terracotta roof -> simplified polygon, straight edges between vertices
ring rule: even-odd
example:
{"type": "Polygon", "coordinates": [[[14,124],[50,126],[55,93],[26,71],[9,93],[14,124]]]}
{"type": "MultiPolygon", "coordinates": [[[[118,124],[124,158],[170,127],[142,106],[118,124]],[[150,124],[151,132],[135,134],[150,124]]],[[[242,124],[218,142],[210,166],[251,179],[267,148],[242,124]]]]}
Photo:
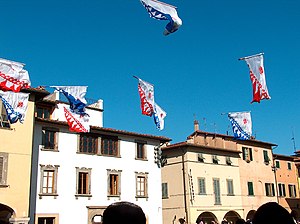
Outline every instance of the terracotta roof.
{"type": "MultiPolygon", "coordinates": [[[[96,133],[92,131],[102,131],[107,133],[116,134],[126,135],[130,136],[141,137],[151,139],[159,140],[162,142],[168,142],[172,140],[172,139],[162,136],[158,136],[146,134],[143,134],[132,132],[121,130],[119,130],[111,128],[107,128],[95,126],[91,126],[90,129],[91,129],[91,133],[96,133]]],[[[40,118],[35,117],[37,118],[34,119],[38,122],[42,122],[60,125],[67,127],[68,127],[68,125],[66,121],[60,121],[48,119],[40,118]]]]}
{"type": "Polygon", "coordinates": [[[272,146],[277,146],[276,144],[272,143],[265,142],[256,140],[257,139],[244,140],[240,140],[234,139],[234,137],[232,136],[221,134],[209,132],[205,132],[203,131],[197,130],[187,137],[187,139],[191,139],[194,136],[198,134],[200,134],[210,136],[214,136],[221,137],[232,140],[232,141],[240,143],[245,142],[251,142],[255,143],[266,144],[272,146]]]}
{"type": "Polygon", "coordinates": [[[287,155],[277,154],[273,154],[273,158],[275,159],[282,160],[295,161],[293,160],[297,159],[297,157],[292,155],[291,156],[287,155]]]}

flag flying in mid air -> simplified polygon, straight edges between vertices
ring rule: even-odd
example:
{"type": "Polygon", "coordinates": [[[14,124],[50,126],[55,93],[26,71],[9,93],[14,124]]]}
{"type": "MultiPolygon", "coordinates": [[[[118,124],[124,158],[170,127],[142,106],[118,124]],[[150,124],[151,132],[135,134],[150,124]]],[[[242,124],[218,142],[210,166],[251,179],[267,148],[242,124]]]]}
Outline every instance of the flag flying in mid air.
{"type": "Polygon", "coordinates": [[[250,70],[250,78],[252,83],[253,91],[253,99],[251,103],[256,102],[260,103],[261,100],[265,99],[269,99],[271,98],[268,92],[267,86],[266,83],[264,66],[263,57],[263,53],[247,57],[241,58],[241,60],[245,60],[250,70]]]}
{"type": "Polygon", "coordinates": [[[85,98],[84,98],[86,94],[87,88],[87,86],[49,86],[63,93],[68,100],[70,104],[70,108],[71,112],[84,116],[88,114],[85,112],[85,108],[87,104],[87,102],[85,98]]]}
{"type": "Polygon", "coordinates": [[[15,123],[18,121],[21,123],[23,123],[25,116],[27,110],[28,104],[29,93],[17,93],[10,91],[5,92],[1,91],[0,92],[0,97],[1,99],[7,114],[9,120],[11,124],[15,123]]]}
{"type": "Polygon", "coordinates": [[[174,32],[178,30],[178,28],[182,25],[182,21],[179,17],[176,10],[176,7],[156,0],[140,0],[142,4],[146,9],[151,17],[160,20],[168,20],[169,22],[166,26],[164,33],[164,35],[167,35],[174,32]]]}
{"type": "Polygon", "coordinates": [[[154,106],[154,111],[153,115],[154,121],[156,125],[157,129],[162,130],[164,129],[164,119],[166,116],[166,112],[160,107],[155,103],[154,106]]]}
{"type": "Polygon", "coordinates": [[[0,59],[0,90],[4,91],[8,91],[19,92],[23,88],[29,88],[31,83],[30,82],[29,75],[27,71],[23,69],[24,65],[25,64],[4,59],[0,59]]]}
{"type": "Polygon", "coordinates": [[[79,117],[79,119],[77,119],[75,118],[76,114],[72,114],[66,107],[64,107],[64,111],[65,117],[69,126],[69,130],[73,132],[77,132],[81,133],[82,132],[89,132],[90,129],[89,126],[84,117],[79,117]],[[81,120],[81,121],[79,120],[80,118],[81,120]]]}
{"type": "Polygon", "coordinates": [[[232,113],[228,113],[228,116],[232,126],[234,138],[236,139],[243,140],[247,140],[251,138],[252,132],[252,124],[250,112],[236,112],[232,113]]]}
{"type": "Polygon", "coordinates": [[[138,90],[140,98],[141,104],[142,114],[148,116],[152,116],[154,109],[154,86],[151,84],[137,77],[134,78],[137,78],[139,82],[138,85],[138,90]]]}

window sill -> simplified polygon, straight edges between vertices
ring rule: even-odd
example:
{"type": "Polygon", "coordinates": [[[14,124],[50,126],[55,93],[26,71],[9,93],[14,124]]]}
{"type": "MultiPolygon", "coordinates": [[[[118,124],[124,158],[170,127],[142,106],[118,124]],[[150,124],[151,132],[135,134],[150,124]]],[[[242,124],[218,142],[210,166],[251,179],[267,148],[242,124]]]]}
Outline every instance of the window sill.
{"type": "Polygon", "coordinates": [[[0,188],[6,188],[10,186],[5,184],[0,184],[0,188]]]}
{"type": "Polygon", "coordinates": [[[134,158],[137,160],[144,161],[148,161],[148,159],[146,158],[134,158]]]}
{"type": "Polygon", "coordinates": [[[0,125],[0,129],[6,130],[10,130],[10,131],[14,129],[10,127],[1,127],[0,125]]]}
{"type": "Polygon", "coordinates": [[[59,152],[56,148],[46,148],[42,147],[41,150],[42,151],[46,151],[59,152]]]}
{"type": "Polygon", "coordinates": [[[47,196],[45,197],[53,196],[55,200],[57,198],[58,194],[54,193],[41,193],[43,194],[39,194],[39,199],[42,199],[42,197],[47,196]]]}
{"type": "Polygon", "coordinates": [[[162,199],[169,199],[169,197],[162,197],[162,199]]]}
{"type": "Polygon", "coordinates": [[[78,199],[80,197],[84,197],[82,198],[87,197],[89,199],[93,196],[90,194],[75,194],[75,198],[78,199]]]}
{"type": "Polygon", "coordinates": [[[121,195],[107,195],[108,200],[110,200],[112,198],[117,198],[121,199],[121,195]]]}

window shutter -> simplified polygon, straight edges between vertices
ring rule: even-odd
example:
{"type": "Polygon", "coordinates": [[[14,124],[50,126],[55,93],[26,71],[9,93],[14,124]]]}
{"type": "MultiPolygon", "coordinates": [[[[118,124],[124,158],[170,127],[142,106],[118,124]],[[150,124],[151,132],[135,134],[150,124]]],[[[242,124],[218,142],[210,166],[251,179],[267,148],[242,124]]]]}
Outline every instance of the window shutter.
{"type": "Polygon", "coordinates": [[[3,178],[4,164],[4,159],[1,155],[0,158],[0,184],[2,184],[3,178]]]}
{"type": "Polygon", "coordinates": [[[246,160],[246,148],[244,147],[242,148],[243,160],[246,160]]]}
{"type": "Polygon", "coordinates": [[[199,194],[206,194],[205,179],[204,178],[200,178],[199,181],[199,194]]]}
{"type": "Polygon", "coordinates": [[[253,161],[252,152],[252,148],[249,148],[249,150],[250,160],[253,161]]]}

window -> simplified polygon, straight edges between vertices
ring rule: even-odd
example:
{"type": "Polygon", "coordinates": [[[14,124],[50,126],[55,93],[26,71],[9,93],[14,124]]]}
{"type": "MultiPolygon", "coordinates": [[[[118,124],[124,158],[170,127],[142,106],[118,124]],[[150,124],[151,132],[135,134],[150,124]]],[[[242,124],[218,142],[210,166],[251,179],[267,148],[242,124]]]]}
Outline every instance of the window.
{"type": "Polygon", "coordinates": [[[50,118],[51,112],[52,109],[49,107],[37,106],[35,114],[35,117],[41,118],[48,119],[50,118]]]}
{"type": "Polygon", "coordinates": [[[296,195],[296,186],[291,184],[288,185],[289,193],[289,197],[293,197],[292,198],[296,197],[297,193],[296,195]]]}
{"type": "Polygon", "coordinates": [[[220,181],[219,179],[215,179],[214,177],[213,182],[213,186],[215,201],[215,205],[221,205],[221,201],[220,186],[220,181]]]}
{"type": "Polygon", "coordinates": [[[6,109],[5,109],[3,104],[1,99],[0,102],[0,127],[9,128],[10,128],[10,123],[7,116],[6,109]]]}
{"type": "Polygon", "coordinates": [[[219,162],[219,160],[217,156],[215,155],[212,156],[212,161],[214,164],[218,164],[219,162]]]}
{"type": "Polygon", "coordinates": [[[136,159],[146,160],[144,159],[148,158],[146,156],[146,152],[145,143],[137,142],[136,145],[136,159]]]}
{"type": "Polygon", "coordinates": [[[148,177],[147,173],[143,174],[145,173],[136,173],[136,197],[148,197],[148,186],[147,181],[148,183],[148,177]]]}
{"type": "Polygon", "coordinates": [[[276,168],[280,168],[280,161],[276,160],[275,162],[275,166],[276,168]]]}
{"type": "Polygon", "coordinates": [[[60,166],[56,165],[54,166],[50,165],[44,166],[46,165],[40,165],[40,194],[38,195],[43,196],[48,196],[46,195],[53,196],[57,196],[57,181],[58,167],[60,166]]]}
{"type": "Polygon", "coordinates": [[[7,186],[7,177],[8,161],[8,153],[6,153],[0,152],[0,186],[8,187],[7,186]]]}
{"type": "Polygon", "coordinates": [[[38,224],[55,224],[55,217],[39,217],[38,220],[38,224]]]}
{"type": "Polygon", "coordinates": [[[58,130],[54,129],[43,129],[42,132],[42,140],[43,150],[57,150],[57,134],[58,130]]]}
{"type": "Polygon", "coordinates": [[[250,196],[254,196],[253,183],[254,182],[247,182],[248,188],[248,195],[250,196]]]}
{"type": "Polygon", "coordinates": [[[108,170],[108,196],[120,196],[121,194],[121,171],[112,170],[108,170]]]}
{"type": "Polygon", "coordinates": [[[230,157],[228,157],[230,156],[226,157],[226,164],[228,165],[232,165],[232,162],[230,157]]]}
{"type": "Polygon", "coordinates": [[[80,168],[76,167],[76,197],[79,196],[91,196],[91,168],[80,168]]]}
{"type": "Polygon", "coordinates": [[[228,179],[226,180],[227,184],[227,194],[230,195],[234,195],[233,184],[233,180],[232,179],[228,179]]]}
{"type": "Polygon", "coordinates": [[[287,164],[288,170],[292,170],[292,164],[289,162],[287,162],[287,164]]]}
{"type": "Polygon", "coordinates": [[[278,185],[278,196],[281,197],[285,197],[286,196],[285,185],[286,184],[282,184],[280,182],[278,185]]]}
{"type": "Polygon", "coordinates": [[[168,198],[168,183],[162,183],[162,198],[164,199],[168,198]]]}
{"type": "Polygon", "coordinates": [[[263,150],[264,162],[267,166],[268,165],[270,161],[268,154],[268,151],[267,150],[263,150]]]}
{"type": "Polygon", "coordinates": [[[198,162],[202,162],[203,163],[205,159],[202,153],[198,153],[197,156],[198,162]]]}
{"type": "Polygon", "coordinates": [[[205,195],[206,193],[206,191],[205,178],[198,178],[199,193],[201,195],[205,195]]]}
{"type": "Polygon", "coordinates": [[[243,159],[244,160],[247,162],[253,161],[252,152],[252,148],[244,147],[242,147],[243,159]]]}
{"type": "Polygon", "coordinates": [[[103,155],[114,156],[118,156],[118,138],[116,137],[102,137],[101,142],[101,154],[103,155]]]}
{"type": "Polygon", "coordinates": [[[80,135],[80,139],[79,152],[83,153],[92,154],[97,154],[98,140],[99,139],[95,136],[91,135],[80,135]]]}
{"type": "Polygon", "coordinates": [[[265,183],[265,186],[266,196],[275,196],[275,192],[274,185],[273,183],[265,183]]]}

